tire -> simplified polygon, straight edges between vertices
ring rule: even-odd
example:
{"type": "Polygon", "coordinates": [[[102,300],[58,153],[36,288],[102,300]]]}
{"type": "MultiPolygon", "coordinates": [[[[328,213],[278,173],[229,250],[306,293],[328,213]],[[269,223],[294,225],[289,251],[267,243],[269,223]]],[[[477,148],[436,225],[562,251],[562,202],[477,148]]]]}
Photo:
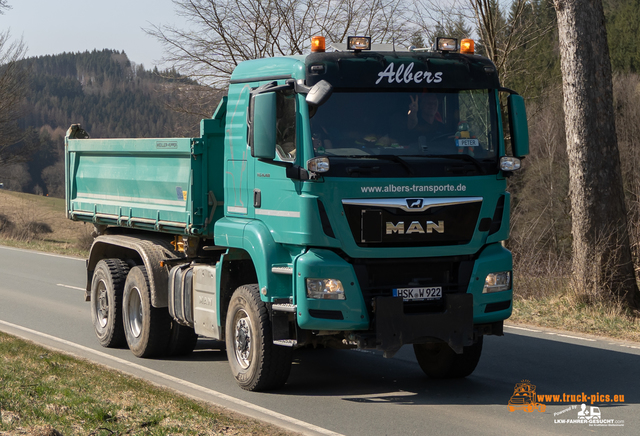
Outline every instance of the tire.
{"type": "Polygon", "coordinates": [[[273,344],[270,320],[265,304],[261,301],[257,284],[243,285],[236,289],[230,301],[227,313],[225,333],[225,337],[227,354],[232,373],[238,384],[241,388],[250,391],[264,391],[279,388],[285,384],[289,376],[292,360],[292,348],[277,345],[273,344]]]}
{"type": "Polygon", "coordinates": [[[185,356],[193,352],[196,346],[198,337],[193,328],[186,326],[180,324],[174,320],[171,321],[171,330],[169,338],[169,342],[167,348],[167,356],[185,356]]]}
{"type": "Polygon", "coordinates": [[[481,335],[476,342],[470,346],[464,347],[463,354],[457,354],[445,343],[441,342],[437,343],[417,344],[413,345],[416,358],[421,368],[427,376],[434,379],[457,378],[464,378],[471,374],[475,369],[479,361],[481,355],[483,340],[481,335]]]}
{"type": "Polygon", "coordinates": [[[151,305],[150,288],[146,268],[142,266],[136,266],[130,270],[126,280],[123,295],[123,319],[125,335],[128,346],[136,357],[152,357],[162,355],[166,350],[168,344],[171,325],[171,320],[167,308],[155,308],[151,305]]]}
{"type": "Polygon", "coordinates": [[[129,268],[125,262],[119,259],[103,259],[98,262],[94,271],[91,286],[91,315],[96,335],[100,343],[104,347],[113,348],[124,347],[126,343],[122,317],[122,301],[124,285],[129,268]]]}

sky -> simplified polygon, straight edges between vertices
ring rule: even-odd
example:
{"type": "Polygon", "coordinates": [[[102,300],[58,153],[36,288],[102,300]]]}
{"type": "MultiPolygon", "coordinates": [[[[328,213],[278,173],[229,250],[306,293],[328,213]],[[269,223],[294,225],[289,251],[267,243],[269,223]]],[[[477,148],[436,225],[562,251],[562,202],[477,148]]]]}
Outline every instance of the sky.
{"type": "Polygon", "coordinates": [[[146,69],[169,67],[160,63],[163,54],[161,44],[142,30],[152,25],[173,24],[186,28],[185,20],[175,14],[173,1],[167,0],[7,0],[12,9],[4,11],[4,15],[0,15],[0,31],[10,30],[12,39],[22,39],[28,48],[27,57],[57,54],[65,52],[80,52],[105,49],[124,50],[132,62],[143,64],[146,69]]]}

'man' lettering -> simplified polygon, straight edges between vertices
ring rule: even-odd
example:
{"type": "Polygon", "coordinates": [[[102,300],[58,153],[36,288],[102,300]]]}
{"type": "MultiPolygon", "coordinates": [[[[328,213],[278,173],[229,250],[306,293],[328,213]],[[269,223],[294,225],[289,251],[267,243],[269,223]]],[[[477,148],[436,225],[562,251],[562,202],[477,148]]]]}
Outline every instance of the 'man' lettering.
{"type": "Polygon", "coordinates": [[[387,222],[386,225],[386,234],[390,235],[391,234],[396,233],[400,234],[404,234],[404,222],[401,221],[394,225],[392,222],[387,222]]]}
{"type": "Polygon", "coordinates": [[[386,222],[386,235],[397,234],[401,235],[406,234],[422,234],[435,232],[440,234],[444,233],[444,221],[438,221],[437,223],[430,221],[426,221],[426,228],[422,226],[420,222],[416,221],[412,221],[406,229],[403,220],[395,224],[392,222],[386,222]]]}
{"type": "Polygon", "coordinates": [[[438,225],[431,221],[427,221],[427,233],[431,233],[434,231],[438,233],[444,233],[444,221],[438,221],[438,225]]]}

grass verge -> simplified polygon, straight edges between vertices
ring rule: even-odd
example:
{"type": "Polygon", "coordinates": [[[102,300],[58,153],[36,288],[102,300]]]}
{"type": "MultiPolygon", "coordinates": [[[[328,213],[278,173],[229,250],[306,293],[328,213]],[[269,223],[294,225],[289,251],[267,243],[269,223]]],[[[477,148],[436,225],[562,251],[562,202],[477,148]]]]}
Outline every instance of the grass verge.
{"type": "Polygon", "coordinates": [[[623,308],[621,304],[611,301],[595,301],[585,302],[584,296],[578,295],[570,289],[568,277],[550,277],[541,281],[534,278],[520,279],[528,281],[520,287],[518,282],[514,283],[515,291],[512,316],[508,318],[510,322],[527,324],[576,332],[609,337],[617,339],[640,342],[640,313],[623,308]],[[533,292],[532,287],[538,290],[533,292]]]}
{"type": "Polygon", "coordinates": [[[86,257],[92,240],[91,233],[93,226],[87,223],[72,221],[65,217],[65,205],[63,199],[0,190],[0,244],[10,246],[73,256],[86,257]]]}
{"type": "Polygon", "coordinates": [[[127,434],[162,435],[265,435],[274,436],[291,434],[272,426],[241,417],[235,417],[210,405],[183,397],[175,393],[118,372],[60,353],[55,352],[0,332],[0,435],[29,435],[44,436],[67,435],[123,435],[127,434]]]}

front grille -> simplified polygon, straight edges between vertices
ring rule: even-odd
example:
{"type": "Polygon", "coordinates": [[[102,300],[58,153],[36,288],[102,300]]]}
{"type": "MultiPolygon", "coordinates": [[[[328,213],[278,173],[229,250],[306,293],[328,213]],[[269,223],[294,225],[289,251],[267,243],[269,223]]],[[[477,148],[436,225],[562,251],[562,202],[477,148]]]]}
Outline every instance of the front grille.
{"type": "MultiPolygon", "coordinates": [[[[358,204],[359,200],[343,200],[346,217],[356,244],[362,247],[405,247],[428,246],[463,245],[468,244],[473,236],[477,224],[482,202],[480,198],[460,203],[454,198],[442,199],[442,204],[420,211],[411,211],[393,204],[385,204],[389,199],[380,200],[380,205],[373,204],[377,200],[363,200],[363,204],[358,204]]],[[[426,199],[393,199],[407,204],[420,203],[426,199]]]]}
{"type": "Polygon", "coordinates": [[[440,311],[444,309],[445,294],[466,292],[468,287],[475,260],[472,256],[459,256],[457,257],[438,258],[386,259],[355,259],[352,263],[362,291],[365,302],[371,313],[373,298],[380,296],[393,296],[393,288],[420,287],[442,287],[443,295],[442,300],[414,302],[406,302],[404,306],[407,313],[440,311]]]}

